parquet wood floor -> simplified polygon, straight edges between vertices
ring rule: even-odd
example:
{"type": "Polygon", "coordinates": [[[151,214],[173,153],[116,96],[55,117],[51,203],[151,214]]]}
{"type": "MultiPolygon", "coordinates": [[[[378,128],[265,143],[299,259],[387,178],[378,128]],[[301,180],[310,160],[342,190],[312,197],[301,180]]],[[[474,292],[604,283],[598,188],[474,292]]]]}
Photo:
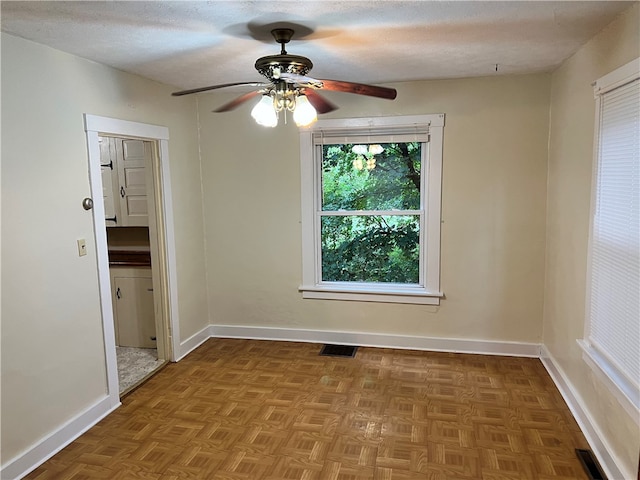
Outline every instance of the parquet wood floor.
{"type": "Polygon", "coordinates": [[[191,479],[214,480],[455,480],[587,479],[573,449],[589,447],[555,386],[538,359],[361,348],[353,359],[318,356],[321,346],[316,344],[228,339],[211,339],[178,363],[169,365],[122,401],[124,405],[25,478],[33,480],[176,480],[191,479]]]}

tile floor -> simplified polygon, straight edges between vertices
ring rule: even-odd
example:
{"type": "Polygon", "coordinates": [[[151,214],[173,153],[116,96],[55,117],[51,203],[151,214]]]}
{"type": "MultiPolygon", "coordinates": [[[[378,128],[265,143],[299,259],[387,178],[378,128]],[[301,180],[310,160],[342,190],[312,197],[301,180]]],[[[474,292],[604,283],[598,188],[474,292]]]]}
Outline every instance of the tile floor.
{"type": "Polygon", "coordinates": [[[121,395],[127,392],[154,371],[164,364],[157,358],[157,349],[126,347],[116,347],[117,355],[119,386],[119,392],[121,395]]]}

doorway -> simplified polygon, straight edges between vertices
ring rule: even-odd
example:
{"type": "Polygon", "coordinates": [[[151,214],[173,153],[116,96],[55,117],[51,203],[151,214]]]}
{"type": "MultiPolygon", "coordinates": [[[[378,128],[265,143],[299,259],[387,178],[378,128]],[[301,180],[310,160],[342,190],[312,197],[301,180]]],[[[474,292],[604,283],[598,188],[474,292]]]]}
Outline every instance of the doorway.
{"type": "Polygon", "coordinates": [[[149,218],[157,218],[155,200],[158,195],[153,195],[153,166],[156,149],[151,141],[127,137],[106,136],[101,134],[99,140],[101,157],[100,161],[107,239],[118,370],[119,392],[122,397],[154,374],[167,362],[164,338],[169,334],[162,319],[162,308],[157,304],[153,278],[159,285],[157,267],[152,260],[151,250],[158,251],[157,231],[150,227],[149,218]]]}
{"type": "MultiPolygon", "coordinates": [[[[119,387],[116,325],[112,297],[118,292],[114,288],[109,262],[109,243],[107,233],[108,218],[112,218],[105,210],[104,194],[108,191],[101,164],[101,138],[119,138],[143,144],[149,154],[145,163],[146,171],[145,182],[147,190],[149,210],[148,215],[149,259],[150,263],[151,289],[147,286],[142,290],[152,290],[152,297],[157,356],[162,362],[175,361],[178,348],[178,314],[176,292],[176,269],[169,171],[168,138],[168,128],[85,114],[85,129],[87,137],[89,164],[89,174],[93,204],[93,216],[99,286],[103,325],[108,394],[114,407],[119,404],[121,391],[119,387]]],[[[123,285],[132,285],[131,281],[125,281],[123,285]]],[[[130,204],[136,205],[135,199],[130,204]]]]}

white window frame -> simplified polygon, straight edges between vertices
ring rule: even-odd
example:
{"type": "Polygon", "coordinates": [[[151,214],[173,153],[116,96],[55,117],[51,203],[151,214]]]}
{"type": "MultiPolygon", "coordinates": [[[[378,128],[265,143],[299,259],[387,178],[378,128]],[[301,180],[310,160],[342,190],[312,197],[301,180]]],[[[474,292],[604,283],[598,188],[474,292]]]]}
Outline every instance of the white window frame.
{"type": "Polygon", "coordinates": [[[302,283],[299,288],[303,298],[434,305],[438,305],[444,295],[440,290],[440,235],[444,114],[320,120],[300,130],[302,233],[302,283]],[[367,131],[373,143],[377,135],[386,135],[394,131],[418,131],[428,130],[429,138],[421,167],[421,198],[424,222],[421,226],[420,257],[421,283],[414,285],[350,282],[324,282],[321,278],[320,238],[319,215],[321,210],[319,190],[321,179],[321,169],[314,153],[314,132],[352,132],[357,135],[367,131]]]}
{"type": "Polygon", "coordinates": [[[617,399],[628,414],[640,425],[640,390],[638,386],[639,379],[630,379],[616,364],[609,356],[607,352],[597,347],[591,339],[591,321],[592,279],[594,220],[596,215],[598,178],[600,159],[601,120],[603,95],[640,78],[640,57],[597,80],[594,84],[594,91],[596,107],[596,113],[594,137],[594,158],[592,186],[590,232],[587,271],[587,284],[586,307],[584,338],[576,340],[583,351],[583,359],[607,388],[617,399]]]}

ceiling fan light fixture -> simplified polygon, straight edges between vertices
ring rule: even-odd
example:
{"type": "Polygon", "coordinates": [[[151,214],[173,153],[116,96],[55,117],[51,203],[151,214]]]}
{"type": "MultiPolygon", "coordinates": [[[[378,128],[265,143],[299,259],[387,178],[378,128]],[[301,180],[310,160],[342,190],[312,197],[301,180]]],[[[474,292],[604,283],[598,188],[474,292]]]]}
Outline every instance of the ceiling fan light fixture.
{"type": "Polygon", "coordinates": [[[359,155],[364,155],[366,152],[367,154],[367,147],[364,145],[354,145],[352,148],[352,152],[353,152],[359,155]]]}
{"type": "Polygon", "coordinates": [[[309,125],[317,120],[317,112],[304,94],[300,94],[297,98],[294,112],[293,113],[293,118],[296,125],[300,127],[309,125]]]}
{"type": "Polygon", "coordinates": [[[251,115],[258,124],[267,127],[275,127],[278,123],[278,118],[275,108],[274,110],[273,99],[269,94],[264,94],[261,99],[254,107],[251,112],[251,115]]]}
{"type": "Polygon", "coordinates": [[[374,155],[379,154],[381,154],[384,150],[384,149],[381,145],[377,144],[370,144],[368,148],[368,152],[374,155]]]}

